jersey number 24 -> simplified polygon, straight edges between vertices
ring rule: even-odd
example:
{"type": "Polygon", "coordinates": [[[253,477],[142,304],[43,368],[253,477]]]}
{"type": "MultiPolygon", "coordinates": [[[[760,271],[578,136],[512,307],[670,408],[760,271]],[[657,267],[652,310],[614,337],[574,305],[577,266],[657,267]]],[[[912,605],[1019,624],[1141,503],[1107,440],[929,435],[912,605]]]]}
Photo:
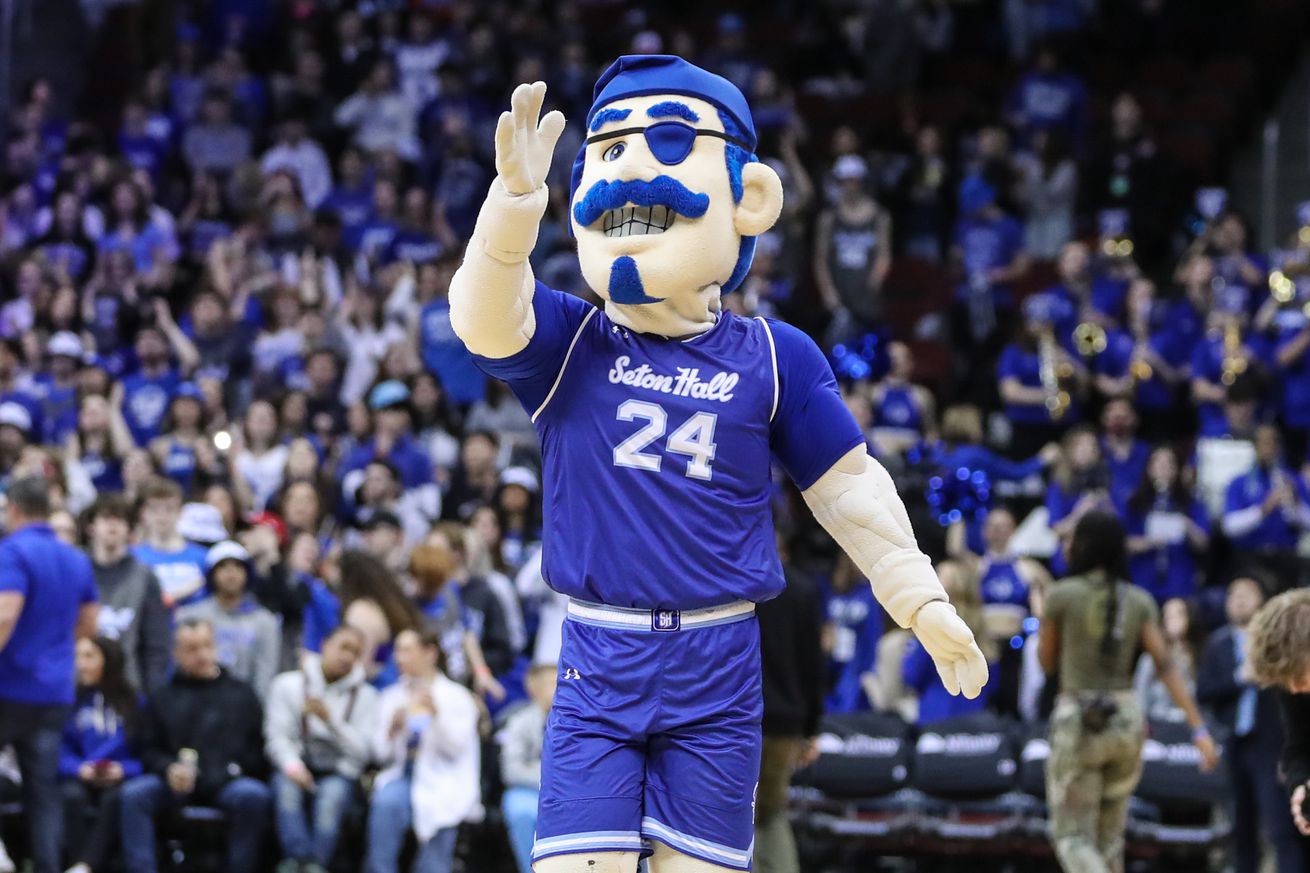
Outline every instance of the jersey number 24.
{"type": "MultiPolygon", "coordinates": [[[[644,401],[631,399],[622,403],[617,409],[617,419],[624,422],[645,421],[643,426],[613,449],[613,462],[617,466],[660,472],[663,457],[660,453],[643,451],[667,432],[668,414],[660,405],[644,401]]],[[[691,478],[707,481],[712,478],[711,462],[714,458],[717,447],[713,440],[717,416],[706,412],[696,412],[668,436],[666,452],[690,457],[684,474],[691,478]]]]}

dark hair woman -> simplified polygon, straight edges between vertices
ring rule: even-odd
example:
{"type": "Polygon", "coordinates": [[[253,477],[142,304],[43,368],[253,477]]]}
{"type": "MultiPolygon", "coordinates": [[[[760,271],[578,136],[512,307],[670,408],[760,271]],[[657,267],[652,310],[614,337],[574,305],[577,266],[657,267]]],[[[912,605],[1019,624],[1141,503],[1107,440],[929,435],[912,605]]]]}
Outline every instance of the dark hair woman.
{"type": "Polygon", "coordinates": [[[1209,514],[1183,477],[1177,454],[1173,448],[1161,445],[1152,451],[1137,490],[1128,500],[1124,517],[1128,538],[1130,580],[1150,592],[1161,606],[1171,598],[1187,598],[1195,594],[1199,570],[1198,559],[1204,557],[1209,545],[1209,514]]]}
{"type": "Polygon", "coordinates": [[[1156,672],[1189,724],[1205,770],[1214,768],[1218,754],[1194,701],[1171,660],[1159,623],[1158,607],[1147,592],[1127,582],[1127,550],[1124,529],[1114,514],[1091,509],[1078,520],[1068,547],[1069,576],[1055,584],[1046,598],[1038,649],[1040,664],[1049,675],[1058,668],[1060,688],[1049,729],[1050,754],[1046,773],[1052,843],[1061,866],[1068,871],[1101,865],[1110,870],[1122,869],[1127,805],[1141,774],[1145,719],[1131,686],[1138,649],[1144,650],[1154,661],[1156,672]]]}
{"type": "Polygon", "coordinates": [[[119,829],[119,791],[124,780],[140,775],[143,767],[134,750],[139,704],[137,694],[126,679],[124,654],[116,641],[99,637],[79,639],[76,649],[77,696],[75,709],[63,732],[59,762],[65,814],[65,845],[74,849],[75,862],[69,873],[89,873],[103,869],[115,848],[119,829]]]}

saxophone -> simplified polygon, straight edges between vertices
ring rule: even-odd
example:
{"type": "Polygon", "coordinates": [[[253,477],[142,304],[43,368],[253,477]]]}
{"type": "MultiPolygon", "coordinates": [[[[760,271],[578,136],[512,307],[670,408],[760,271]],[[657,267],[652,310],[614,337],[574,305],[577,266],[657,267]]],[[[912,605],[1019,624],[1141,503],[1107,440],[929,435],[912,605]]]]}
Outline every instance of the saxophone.
{"type": "Polygon", "coordinates": [[[1230,319],[1224,326],[1222,371],[1221,380],[1223,385],[1232,386],[1236,381],[1237,377],[1241,375],[1247,370],[1248,362],[1242,350],[1241,328],[1236,319],[1230,319]]]}
{"type": "Polygon", "coordinates": [[[1071,402],[1069,394],[1061,386],[1061,372],[1063,368],[1059,359],[1058,348],[1055,340],[1053,328],[1049,325],[1043,327],[1038,340],[1039,374],[1040,383],[1045,395],[1045,407],[1053,421],[1061,421],[1071,402]]]}

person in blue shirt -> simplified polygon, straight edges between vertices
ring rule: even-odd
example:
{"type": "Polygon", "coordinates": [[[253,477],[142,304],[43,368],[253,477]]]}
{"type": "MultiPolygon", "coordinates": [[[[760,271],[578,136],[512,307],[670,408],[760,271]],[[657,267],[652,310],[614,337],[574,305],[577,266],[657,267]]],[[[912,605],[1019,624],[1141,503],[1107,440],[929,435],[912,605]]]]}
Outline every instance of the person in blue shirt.
{"type": "Polygon", "coordinates": [[[373,432],[372,437],[352,451],[342,461],[337,474],[343,484],[343,493],[347,494],[359,485],[358,476],[351,476],[360,472],[375,458],[386,458],[400,474],[401,482],[406,492],[418,489],[430,489],[436,487],[430,458],[415,441],[410,431],[409,389],[400,381],[390,380],[373,387],[368,396],[368,404],[372,414],[373,432]]]}
{"type": "Polygon", "coordinates": [[[1076,75],[1061,69],[1061,59],[1052,47],[1045,46],[1038,52],[1033,69],[1021,77],[1007,100],[1008,115],[1013,126],[1026,136],[1037,130],[1057,128],[1063,130],[1073,144],[1080,145],[1086,127],[1087,105],[1087,93],[1085,85],[1076,75]]]}
{"type": "Polygon", "coordinates": [[[1184,294],[1167,307],[1162,327],[1165,332],[1169,350],[1166,356],[1173,360],[1175,355],[1189,356],[1206,331],[1207,319],[1215,303],[1213,262],[1203,254],[1194,254],[1183,260],[1176,273],[1176,279],[1184,294]]]}
{"type": "Polygon", "coordinates": [[[347,246],[376,264],[398,233],[398,196],[395,184],[387,178],[374,181],[370,215],[355,233],[346,235],[347,246]]]}
{"type": "Polygon", "coordinates": [[[449,283],[457,261],[452,257],[419,266],[417,273],[417,295],[423,304],[418,316],[419,352],[426,370],[437,377],[451,402],[461,407],[467,407],[485,397],[487,378],[477,366],[463,342],[456,336],[450,322],[450,308],[448,297],[449,283]]]}
{"type": "Polygon", "coordinates": [[[1257,461],[1249,472],[1234,479],[1227,489],[1221,527],[1231,541],[1241,560],[1264,567],[1276,581],[1279,590],[1295,585],[1300,579],[1295,550],[1300,536],[1310,525],[1310,493],[1303,478],[1285,465],[1282,455],[1281,435],[1273,425],[1262,425],[1257,428],[1254,443],[1257,461]]]}
{"type": "Polygon", "coordinates": [[[890,367],[888,374],[882,381],[874,385],[871,393],[873,440],[880,454],[898,454],[923,441],[934,441],[936,434],[936,405],[932,394],[926,387],[913,383],[914,361],[910,348],[905,343],[893,341],[888,347],[890,367]]]}
{"type": "Polygon", "coordinates": [[[319,207],[335,213],[340,219],[343,233],[350,239],[355,240],[372,214],[373,190],[370,172],[359,149],[348,145],[342,152],[337,162],[337,175],[338,181],[319,207]]]}
{"type": "MultiPolygon", "coordinates": [[[[945,719],[979,712],[986,709],[996,685],[997,670],[991,669],[989,680],[978,697],[969,699],[952,695],[942,682],[930,656],[917,640],[912,640],[906,650],[902,667],[902,677],[906,687],[918,695],[917,725],[927,725],[945,719]]],[[[949,562],[938,566],[939,575],[960,615],[971,627],[991,666],[996,664],[994,648],[983,633],[980,594],[977,577],[959,565],[949,562]]]]}
{"type": "Polygon", "coordinates": [[[955,292],[955,333],[965,345],[975,346],[985,344],[993,337],[1014,305],[1012,283],[1027,272],[1029,262],[1024,247],[1024,229],[1022,223],[1005,213],[997,203],[997,190],[981,177],[975,175],[965,178],[959,189],[959,217],[954,230],[951,254],[953,262],[959,265],[962,279],[955,292]]]}
{"type": "Polygon", "coordinates": [[[75,700],[74,639],[96,635],[98,595],[91,563],[83,552],[58,540],[48,523],[51,507],[48,481],[32,477],[15,480],[8,488],[4,517],[8,535],[0,544],[0,746],[13,745],[22,777],[25,812],[28,816],[33,873],[59,873],[62,869],[63,821],[61,797],[58,781],[60,740],[68,710],[75,700]]]}
{"type": "Polygon", "coordinates": [[[1153,594],[1159,605],[1173,597],[1188,598],[1195,594],[1201,558],[1205,557],[1210,543],[1210,522],[1208,513],[1181,475],[1179,459],[1173,447],[1163,446],[1153,450],[1138,487],[1123,506],[1122,515],[1126,532],[1130,580],[1153,594]]]}
{"type": "Polygon", "coordinates": [[[1113,278],[1108,275],[1093,273],[1091,251],[1085,242],[1073,241],[1062,246],[1057,262],[1060,283],[1047,289],[1045,293],[1054,295],[1067,302],[1076,318],[1059,324],[1061,331],[1072,331],[1077,320],[1092,321],[1106,327],[1123,324],[1128,283],[1113,278]]]}
{"type": "Polygon", "coordinates": [[[1223,404],[1226,390],[1237,378],[1249,370],[1255,373],[1263,371],[1262,342],[1247,331],[1246,315],[1215,308],[1209,315],[1206,333],[1194,347],[1191,366],[1191,382],[1192,396],[1199,415],[1199,436],[1204,437],[1220,436],[1224,427],[1223,404]]]}
{"type": "Polygon", "coordinates": [[[66,844],[73,849],[74,863],[66,873],[93,873],[104,869],[119,841],[119,791],[123,782],[143,773],[137,741],[141,715],[138,694],[126,677],[124,653],[116,641],[103,637],[78,639],[76,650],[77,694],[75,707],[63,730],[59,768],[65,815],[66,844]],[[88,828],[88,812],[93,808],[94,816],[88,828]]]}
{"type": "Polygon", "coordinates": [[[886,614],[873,596],[871,587],[846,555],[841,555],[828,583],[822,589],[824,616],[823,641],[827,656],[828,677],[828,692],[824,707],[827,713],[848,713],[870,710],[870,702],[864,690],[865,676],[874,670],[878,644],[887,620],[886,614]]]}
{"type": "Polygon", "coordinates": [[[1115,506],[1122,507],[1139,486],[1147,466],[1150,450],[1148,444],[1136,438],[1137,418],[1132,406],[1127,400],[1119,399],[1108,402],[1102,411],[1100,447],[1109,481],[1109,495],[1115,506]]]}
{"type": "MultiPolygon", "coordinates": [[[[1072,535],[1074,527],[1085,513],[1094,509],[1101,509],[1114,512],[1114,505],[1110,498],[1110,482],[1096,433],[1089,425],[1079,425],[1067,433],[1062,443],[1062,456],[1060,462],[1055,465],[1044,503],[1048,512],[1048,524],[1063,544],[1072,535]]],[[[1060,549],[1051,557],[1052,572],[1058,576],[1064,574],[1066,568],[1064,550],[1060,549]]]]}
{"type": "Polygon", "coordinates": [[[1294,463],[1304,463],[1307,459],[1307,449],[1310,445],[1310,353],[1310,316],[1306,315],[1304,299],[1298,298],[1290,304],[1279,308],[1272,318],[1273,369],[1277,377],[1276,400],[1280,422],[1285,430],[1289,459],[1294,463]]]}
{"type": "Polygon", "coordinates": [[[1086,369],[1071,347],[1071,337],[1057,330],[1064,306],[1058,298],[1043,293],[1026,299],[1023,306],[1023,326],[1018,338],[1005,346],[997,363],[996,374],[999,392],[1008,419],[1015,428],[1010,444],[1014,454],[1029,455],[1065,432],[1069,426],[1081,420],[1082,412],[1079,396],[1086,377],[1086,369]],[[1057,386],[1043,384],[1043,357],[1047,354],[1057,386]],[[1063,401],[1057,405],[1057,391],[1063,401]]]}
{"type": "Polygon", "coordinates": [[[442,255],[443,247],[434,234],[433,227],[432,208],[426,192],[420,187],[414,186],[405,191],[400,222],[396,233],[382,251],[379,263],[386,265],[402,262],[418,265],[434,262],[442,255]]]}
{"type": "Polygon", "coordinates": [[[84,350],[81,340],[76,334],[69,331],[60,331],[51,336],[46,345],[46,355],[49,362],[49,371],[34,376],[33,388],[41,403],[41,415],[44,425],[41,441],[50,444],[62,444],[76,428],[78,408],[77,372],[84,350]]]}
{"type": "Polygon", "coordinates": [[[115,386],[115,396],[131,434],[138,445],[144,446],[161,433],[170,400],[182,381],[181,375],[169,362],[169,344],[161,328],[148,326],[138,331],[135,342],[135,352],[139,367],[115,386]]]}
{"type": "Polygon", "coordinates": [[[1215,217],[1197,237],[1190,248],[1191,252],[1203,252],[1211,258],[1215,274],[1216,306],[1223,310],[1249,316],[1253,314],[1263,301],[1267,288],[1268,264],[1264,256],[1247,252],[1248,232],[1244,221],[1238,213],[1229,211],[1215,217]]]}
{"type": "MultiPolygon", "coordinates": [[[[157,477],[147,483],[140,496],[140,520],[143,537],[132,549],[133,556],[152,569],[158,579],[165,604],[172,609],[198,601],[205,596],[206,569],[205,564],[206,549],[202,546],[185,540],[178,530],[183,498],[180,486],[172,479],[157,477]]],[[[221,538],[226,537],[226,531],[214,531],[221,538]]]]}
{"type": "Polygon", "coordinates": [[[1154,282],[1139,277],[1130,284],[1126,300],[1125,329],[1110,328],[1106,332],[1106,348],[1092,359],[1092,369],[1096,390],[1108,399],[1123,398],[1129,400],[1140,419],[1142,433],[1150,438],[1173,437],[1181,428],[1183,416],[1177,413],[1178,390],[1190,371],[1190,348],[1171,340],[1163,322],[1164,308],[1156,303],[1154,282]]]}

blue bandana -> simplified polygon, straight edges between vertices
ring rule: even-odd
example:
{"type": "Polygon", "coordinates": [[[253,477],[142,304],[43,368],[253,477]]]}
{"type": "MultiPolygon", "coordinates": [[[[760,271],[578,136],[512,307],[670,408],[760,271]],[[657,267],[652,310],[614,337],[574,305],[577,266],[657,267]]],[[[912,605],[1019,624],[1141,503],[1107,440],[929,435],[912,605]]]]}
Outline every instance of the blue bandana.
{"type": "MultiPolygon", "coordinates": [[[[592,105],[587,115],[585,128],[589,130],[596,113],[607,104],[626,98],[658,94],[674,94],[697,98],[710,103],[733,119],[753,153],[757,144],[757,136],[751,113],[745,97],[737,87],[726,79],[696,66],[681,58],[669,55],[631,55],[618,57],[596,82],[592,105]]],[[[573,165],[570,186],[570,203],[575,194],[582,175],[585,152],[585,144],[579,151],[573,165]]]]}

